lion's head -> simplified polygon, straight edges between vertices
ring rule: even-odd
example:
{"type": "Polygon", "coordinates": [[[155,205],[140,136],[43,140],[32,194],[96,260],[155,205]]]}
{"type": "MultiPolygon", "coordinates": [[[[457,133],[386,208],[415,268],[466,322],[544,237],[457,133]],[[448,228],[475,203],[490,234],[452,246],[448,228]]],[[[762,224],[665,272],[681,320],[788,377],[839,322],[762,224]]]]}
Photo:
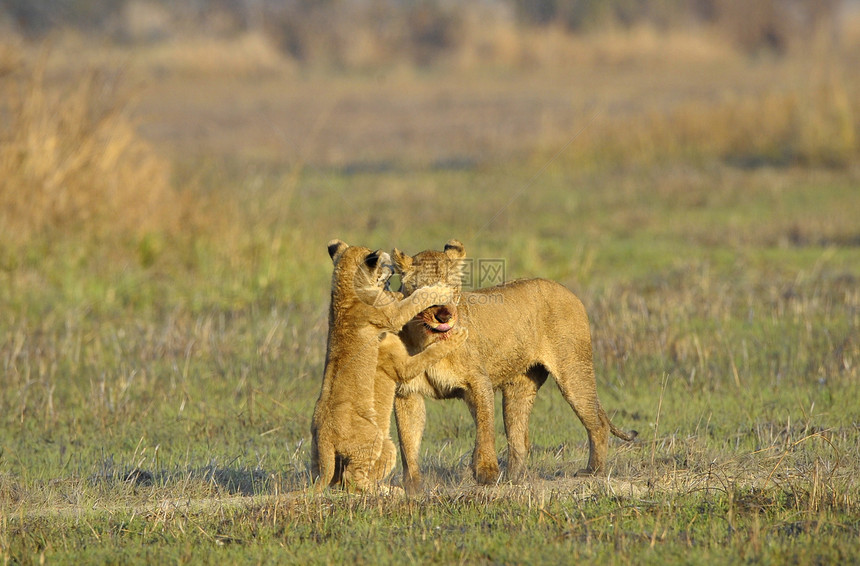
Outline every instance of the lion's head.
{"type": "Polygon", "coordinates": [[[327,246],[329,254],[335,266],[337,272],[339,268],[350,269],[355,269],[354,282],[356,292],[360,299],[369,304],[377,306],[400,298],[386,289],[387,283],[393,272],[393,267],[390,255],[386,252],[380,250],[372,251],[368,248],[357,246],[351,246],[338,239],[330,241],[327,246]]]}
{"type": "Polygon", "coordinates": [[[410,256],[395,248],[391,254],[396,271],[400,276],[400,292],[409,297],[417,288],[443,283],[455,289],[454,300],[445,304],[435,305],[419,313],[414,320],[422,324],[427,334],[436,334],[441,338],[458,323],[458,304],[462,283],[462,278],[465,254],[465,248],[461,242],[453,239],[446,243],[442,251],[429,250],[410,256]]]}

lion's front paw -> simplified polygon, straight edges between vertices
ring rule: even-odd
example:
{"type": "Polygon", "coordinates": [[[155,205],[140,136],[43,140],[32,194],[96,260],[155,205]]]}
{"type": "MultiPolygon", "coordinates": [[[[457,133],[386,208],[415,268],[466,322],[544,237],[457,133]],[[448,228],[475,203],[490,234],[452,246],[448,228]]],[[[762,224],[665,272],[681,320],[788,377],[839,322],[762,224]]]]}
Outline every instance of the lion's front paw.
{"type": "Polygon", "coordinates": [[[404,474],[402,481],[402,485],[407,495],[412,496],[416,496],[421,494],[423,490],[423,480],[419,474],[404,474]]]}
{"type": "Polygon", "coordinates": [[[474,473],[476,482],[483,485],[492,485],[496,483],[500,475],[500,471],[498,465],[480,465],[475,468],[474,473]]]}
{"type": "Polygon", "coordinates": [[[433,303],[437,305],[444,305],[452,303],[454,301],[455,289],[447,284],[440,283],[436,283],[425,288],[432,298],[433,303]]]}

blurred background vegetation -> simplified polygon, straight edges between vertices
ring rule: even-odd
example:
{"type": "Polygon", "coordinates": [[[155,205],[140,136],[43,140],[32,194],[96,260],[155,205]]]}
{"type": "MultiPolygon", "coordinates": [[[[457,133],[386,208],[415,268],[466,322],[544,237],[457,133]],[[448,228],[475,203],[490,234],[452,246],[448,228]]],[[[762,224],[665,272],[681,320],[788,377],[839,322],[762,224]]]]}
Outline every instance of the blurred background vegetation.
{"type": "Polygon", "coordinates": [[[581,169],[601,164],[720,159],[737,164],[805,165],[849,168],[858,155],[858,86],[854,70],[860,65],[860,2],[832,0],[488,0],[464,3],[441,0],[198,0],[180,3],[158,0],[1,0],[0,5],[0,114],[0,224],[10,235],[3,246],[55,231],[146,242],[142,255],[151,258],[158,232],[173,238],[200,225],[200,211],[224,198],[209,199],[191,186],[206,175],[188,159],[214,154],[234,160],[280,162],[293,186],[305,165],[373,169],[397,163],[473,166],[506,157],[541,162],[595,115],[586,136],[576,136],[565,160],[581,169]]]}
{"type": "Polygon", "coordinates": [[[818,34],[837,36],[844,3],[839,0],[763,0],[751,3],[738,0],[489,0],[464,3],[447,0],[199,0],[178,3],[165,0],[4,0],[0,7],[2,27],[30,37],[44,36],[59,28],[71,28],[84,33],[98,33],[113,40],[128,42],[158,42],[194,33],[222,37],[251,32],[263,34],[278,50],[303,63],[324,63],[347,67],[404,60],[423,66],[451,57],[474,57],[488,63],[530,63],[526,36],[552,29],[562,33],[577,33],[650,26],[662,32],[679,29],[718,34],[748,54],[765,50],[781,53],[808,43],[818,34]]]}
{"type": "MultiPolygon", "coordinates": [[[[200,0],[179,3],[156,0],[2,0],[0,9],[0,274],[4,302],[25,312],[39,305],[85,301],[103,309],[118,297],[118,305],[244,306],[263,303],[324,302],[325,263],[309,244],[339,236],[381,246],[424,247],[457,235],[476,253],[508,256],[516,276],[542,274],[585,286],[594,270],[573,274],[558,264],[573,247],[588,256],[596,243],[581,234],[641,232],[643,209],[611,212],[636,201],[670,204],[677,198],[707,209],[726,192],[721,179],[775,172],[797,181],[816,170],[848,184],[856,181],[860,110],[860,2],[828,0],[611,0],[505,0],[463,3],[440,0],[328,0],[324,1],[200,0]],[[591,200],[597,213],[580,233],[558,226],[566,220],[554,217],[559,199],[572,211],[591,200]],[[520,209],[531,209],[538,219],[514,239],[508,231],[520,209]],[[523,199],[517,188],[538,172],[543,178],[523,199]]],[[[762,217],[752,232],[732,231],[728,241],[756,244],[853,245],[858,237],[849,206],[828,213],[831,219],[762,217]]],[[[678,228],[683,237],[722,239],[690,223],[678,228]]]]}

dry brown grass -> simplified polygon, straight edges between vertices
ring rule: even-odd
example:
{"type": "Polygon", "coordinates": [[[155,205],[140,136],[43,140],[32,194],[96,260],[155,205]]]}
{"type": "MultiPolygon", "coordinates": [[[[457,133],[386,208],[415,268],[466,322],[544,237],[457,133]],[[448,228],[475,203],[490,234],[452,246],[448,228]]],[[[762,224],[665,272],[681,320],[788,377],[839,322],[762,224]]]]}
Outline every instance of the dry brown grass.
{"type": "MultiPolygon", "coordinates": [[[[229,39],[207,37],[203,36],[178,39],[137,48],[134,58],[134,63],[150,71],[167,71],[188,74],[228,74],[248,76],[263,73],[284,72],[289,73],[296,70],[296,64],[287,57],[283,56],[265,35],[258,33],[246,33],[229,39]]],[[[124,56],[122,50],[115,50],[114,57],[120,59],[124,56]]]]}
{"type": "Polygon", "coordinates": [[[680,30],[660,31],[649,25],[641,25],[630,29],[608,29],[581,35],[572,35],[559,28],[553,27],[521,33],[517,38],[523,55],[522,62],[530,66],[554,67],[571,65],[595,67],[620,65],[660,67],[676,65],[731,63],[741,56],[732,46],[706,30],[684,31],[680,30]]]}
{"type": "MultiPolygon", "coordinates": [[[[736,93],[729,91],[705,98],[690,99],[662,109],[653,108],[620,117],[607,109],[597,109],[595,123],[588,128],[587,134],[576,139],[569,154],[581,162],[618,162],[648,164],[667,159],[724,159],[739,165],[805,165],[845,168],[853,163],[860,148],[857,137],[860,96],[856,85],[844,80],[844,73],[834,70],[824,76],[811,78],[811,83],[796,86],[782,85],[757,92],[736,93]]],[[[560,146],[563,140],[549,138],[549,152],[560,146]]]]}
{"type": "Polygon", "coordinates": [[[100,239],[122,237],[138,238],[150,232],[176,232],[189,210],[189,203],[171,185],[171,162],[138,135],[135,122],[129,117],[127,98],[119,92],[116,77],[95,70],[71,79],[47,78],[43,60],[37,64],[21,63],[0,81],[4,99],[5,128],[0,129],[0,230],[6,235],[4,245],[22,243],[34,238],[79,235],[88,235],[100,239]]]}

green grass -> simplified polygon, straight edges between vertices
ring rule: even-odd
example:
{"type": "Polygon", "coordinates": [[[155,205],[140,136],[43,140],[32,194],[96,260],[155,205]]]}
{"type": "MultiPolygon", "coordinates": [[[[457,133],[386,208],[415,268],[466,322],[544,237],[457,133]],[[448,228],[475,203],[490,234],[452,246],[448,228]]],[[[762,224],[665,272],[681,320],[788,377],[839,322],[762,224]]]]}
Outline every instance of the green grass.
{"type": "MultiPolygon", "coordinates": [[[[622,128],[594,146],[554,155],[505,133],[499,145],[515,147],[512,158],[416,159],[411,146],[392,162],[374,160],[395,141],[384,136],[367,147],[368,161],[351,166],[314,155],[336,138],[337,127],[324,125],[305,155],[266,158],[253,134],[217,139],[236,151],[181,146],[172,157],[173,184],[194,204],[181,230],[65,232],[61,228],[0,244],[0,555],[4,562],[118,563],[185,562],[317,563],[456,562],[478,563],[851,563],[860,557],[860,433],[860,230],[857,167],[815,168],[809,163],[741,162],[716,150],[645,147],[655,156],[624,159],[622,128]],[[600,398],[617,425],[641,433],[635,444],[611,443],[609,480],[575,478],[588,456],[585,431],[551,382],[541,390],[532,416],[530,478],[522,485],[475,486],[468,469],[475,429],[464,403],[430,401],[421,459],[428,490],[418,497],[308,493],[310,419],[323,371],[330,264],[324,245],[333,236],[364,245],[416,252],[458,237],[472,258],[504,258],[507,278],[539,276],[561,281],[581,297],[590,315],[600,398]]],[[[446,120],[466,119],[467,109],[498,96],[506,112],[523,87],[475,79],[467,84],[470,103],[447,110],[446,120]]],[[[499,399],[497,406],[497,448],[504,468],[506,457],[499,399]]],[[[299,86],[327,103],[324,81],[299,86]]],[[[361,78],[360,100],[374,100],[377,86],[361,78]]],[[[379,110],[332,102],[333,113],[379,110]]],[[[412,90],[430,88],[433,77],[418,77],[412,90]]],[[[349,102],[349,78],[335,81],[349,102]]]]}
{"type": "Polygon", "coordinates": [[[717,476],[691,493],[632,498],[595,487],[589,495],[520,489],[461,489],[457,495],[434,495],[421,500],[331,495],[324,504],[311,497],[268,496],[241,502],[228,500],[195,507],[182,502],[151,505],[131,511],[92,513],[26,519],[26,531],[10,528],[24,561],[40,559],[41,554],[56,561],[166,561],[206,563],[215,560],[236,560],[244,562],[383,563],[398,561],[446,563],[461,562],[521,563],[533,560],[658,563],[672,562],[697,563],[760,561],[771,563],[849,562],[858,551],[856,517],[845,517],[830,509],[813,511],[791,494],[736,488],[717,476]]]}
{"type": "MultiPolygon", "coordinates": [[[[308,170],[296,188],[296,207],[268,216],[264,206],[243,243],[224,252],[215,241],[163,252],[152,262],[104,263],[98,255],[63,256],[70,248],[59,243],[41,262],[24,263],[3,275],[5,318],[0,344],[5,380],[0,402],[0,552],[12,561],[116,562],[241,560],[255,562],[386,562],[403,555],[414,561],[515,563],[540,561],[661,562],[761,561],[765,563],[850,561],[858,556],[858,364],[859,248],[831,236],[857,230],[844,213],[860,204],[849,178],[773,169],[781,187],[778,200],[761,175],[718,167],[716,172],[745,182],[744,191],[706,182],[712,171],[686,171],[702,194],[687,201],[653,197],[665,173],[657,169],[599,176],[556,170],[521,195],[480,184],[481,171],[346,174],[308,170]],[[557,278],[579,293],[590,311],[601,399],[619,425],[641,431],[635,445],[612,444],[610,481],[572,478],[587,456],[584,431],[551,383],[538,396],[532,420],[531,480],[524,485],[478,488],[467,473],[474,427],[463,403],[430,401],[422,456],[429,487],[424,497],[308,495],[309,421],[322,370],[329,266],[322,246],[330,235],[376,246],[396,245],[413,252],[460,236],[476,257],[505,257],[508,277],[539,275],[557,278]],[[479,188],[464,195],[472,214],[446,202],[462,185],[479,188]],[[372,202],[359,214],[331,197],[339,193],[352,202],[372,202]],[[805,242],[791,238],[788,229],[809,234],[805,242]],[[513,197],[515,204],[481,229],[513,197]]],[[[265,180],[260,198],[277,199],[282,183],[265,180]]],[[[503,431],[499,414],[497,445],[504,463],[503,431]]],[[[504,176],[525,177],[516,167],[504,176]]]]}

